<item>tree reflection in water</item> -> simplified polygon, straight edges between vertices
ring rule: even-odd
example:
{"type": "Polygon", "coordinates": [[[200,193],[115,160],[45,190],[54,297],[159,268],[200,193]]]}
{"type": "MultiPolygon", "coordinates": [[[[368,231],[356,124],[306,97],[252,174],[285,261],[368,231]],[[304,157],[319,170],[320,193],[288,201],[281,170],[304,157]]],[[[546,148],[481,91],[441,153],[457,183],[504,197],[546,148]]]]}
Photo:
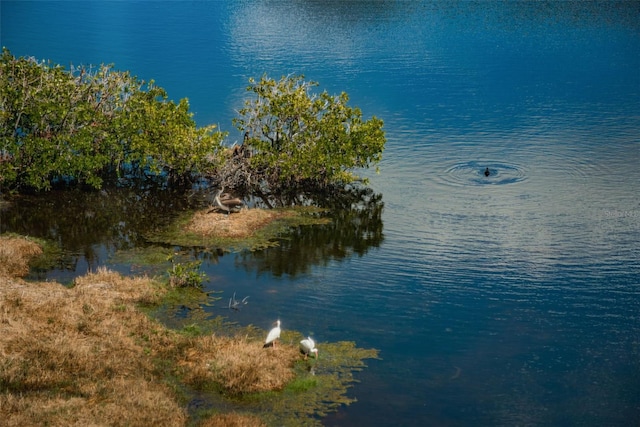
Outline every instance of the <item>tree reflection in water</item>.
{"type": "Polygon", "coordinates": [[[0,233],[10,232],[49,240],[56,243],[62,250],[64,255],[55,269],[76,271],[78,262],[83,257],[89,267],[95,267],[105,261],[100,258],[119,250],[126,250],[145,245],[145,234],[168,223],[184,210],[198,206],[201,201],[199,197],[185,197],[185,190],[172,191],[151,186],[142,189],[126,188],[112,188],[98,192],[94,191],[89,192],[77,190],[56,191],[35,195],[24,195],[13,197],[5,204],[0,212],[0,233]]]}
{"type": "MultiPolygon", "coordinates": [[[[153,187],[143,189],[115,188],[99,192],[71,191],[55,191],[35,196],[17,196],[0,207],[0,233],[10,232],[54,241],[63,251],[63,256],[52,269],[82,274],[79,261],[84,260],[83,269],[93,269],[105,263],[107,258],[119,251],[123,252],[149,245],[147,238],[152,232],[167,225],[186,210],[202,208],[207,204],[205,190],[186,191],[182,189],[174,191],[153,187]]],[[[382,194],[375,194],[370,188],[352,188],[334,193],[323,202],[306,202],[324,208],[332,221],[324,225],[302,226],[292,228],[278,240],[278,245],[264,250],[238,253],[237,262],[242,268],[260,273],[268,271],[275,276],[288,275],[293,276],[308,271],[312,266],[325,265],[332,260],[339,260],[355,254],[362,256],[372,247],[378,247],[383,239],[382,213],[383,209],[382,194]]],[[[183,248],[193,256],[214,261],[224,253],[220,248],[183,248]]],[[[38,279],[43,279],[47,272],[37,272],[38,279]]]]}
{"type": "Polygon", "coordinates": [[[360,256],[366,254],[371,247],[378,247],[384,240],[382,214],[384,205],[381,194],[377,194],[368,188],[351,188],[337,194],[333,194],[330,201],[316,203],[327,210],[332,222],[322,225],[302,226],[292,230],[281,239],[278,246],[255,252],[246,252],[238,255],[238,264],[248,271],[269,272],[275,276],[288,275],[292,277],[309,271],[312,266],[325,265],[330,261],[343,259],[356,254],[360,256]]]}

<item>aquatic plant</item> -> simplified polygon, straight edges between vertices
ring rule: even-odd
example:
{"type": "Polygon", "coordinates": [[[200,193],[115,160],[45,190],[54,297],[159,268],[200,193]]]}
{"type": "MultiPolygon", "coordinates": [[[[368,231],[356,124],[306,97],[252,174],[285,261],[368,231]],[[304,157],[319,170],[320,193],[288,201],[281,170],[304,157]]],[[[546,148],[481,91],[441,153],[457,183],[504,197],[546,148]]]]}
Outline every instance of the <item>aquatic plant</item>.
{"type": "Polygon", "coordinates": [[[202,262],[199,260],[181,263],[175,261],[173,255],[169,259],[173,266],[168,270],[169,276],[169,285],[176,287],[185,287],[202,288],[203,284],[203,280],[207,277],[205,273],[200,273],[199,268],[202,262]]]}

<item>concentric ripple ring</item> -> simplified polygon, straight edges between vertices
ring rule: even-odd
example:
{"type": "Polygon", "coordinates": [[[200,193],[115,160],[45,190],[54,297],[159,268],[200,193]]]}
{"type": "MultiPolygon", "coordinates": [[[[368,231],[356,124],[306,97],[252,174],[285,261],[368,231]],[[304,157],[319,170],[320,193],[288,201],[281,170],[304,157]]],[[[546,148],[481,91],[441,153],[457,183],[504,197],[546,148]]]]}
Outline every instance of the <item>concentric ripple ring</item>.
{"type": "Polygon", "coordinates": [[[442,177],[446,184],[458,186],[462,186],[505,185],[514,184],[525,181],[528,177],[525,168],[519,165],[492,161],[471,161],[456,163],[447,168],[442,177]],[[488,177],[485,172],[488,167],[489,173],[488,177]]]}

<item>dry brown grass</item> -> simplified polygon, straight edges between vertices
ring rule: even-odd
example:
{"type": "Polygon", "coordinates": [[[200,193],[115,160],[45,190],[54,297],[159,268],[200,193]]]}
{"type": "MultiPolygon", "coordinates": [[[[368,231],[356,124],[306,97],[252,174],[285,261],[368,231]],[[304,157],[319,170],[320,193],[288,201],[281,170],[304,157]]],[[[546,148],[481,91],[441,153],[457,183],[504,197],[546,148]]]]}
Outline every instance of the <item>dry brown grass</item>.
{"type": "Polygon", "coordinates": [[[152,298],[158,290],[149,279],[127,279],[105,269],[78,281],[74,288],[69,289],[55,283],[30,283],[4,278],[0,283],[0,323],[4,332],[0,335],[0,382],[3,392],[0,396],[0,416],[9,426],[38,425],[184,425],[187,415],[178,405],[172,392],[156,374],[152,356],[173,346],[171,334],[135,308],[134,303],[152,298]]]}
{"type": "Polygon", "coordinates": [[[289,345],[279,345],[275,348],[263,348],[263,341],[240,336],[228,337],[222,336],[202,337],[187,353],[181,363],[189,369],[184,381],[196,385],[202,382],[214,382],[219,384],[230,394],[240,394],[282,389],[294,377],[293,364],[301,358],[297,347],[289,345]]]}
{"type": "Polygon", "coordinates": [[[266,424],[256,416],[232,413],[228,414],[219,414],[212,417],[199,425],[201,427],[266,427],[266,424]]]}
{"type": "Polygon", "coordinates": [[[284,211],[257,209],[244,209],[238,213],[227,214],[208,210],[197,211],[186,227],[186,231],[194,233],[208,237],[213,236],[229,238],[242,238],[250,236],[257,230],[275,220],[292,214],[284,211]]]}
{"type": "MultiPolygon", "coordinates": [[[[281,389],[294,375],[292,366],[300,357],[297,347],[282,345],[275,349],[263,347],[260,338],[210,336],[191,338],[168,329],[139,311],[135,304],[156,302],[165,289],[150,279],[124,277],[103,268],[94,273],[78,278],[72,288],[49,282],[31,283],[0,273],[0,424],[8,426],[48,425],[52,426],[91,425],[128,426],[185,426],[188,421],[186,410],[177,403],[177,398],[164,379],[165,369],[175,369],[185,383],[198,387],[216,383],[229,392],[239,394],[251,392],[281,389]]],[[[256,416],[237,414],[218,414],[205,422],[205,426],[264,426],[256,416]]],[[[38,253],[32,249],[20,249],[21,254],[38,253]]],[[[33,248],[18,242],[18,248],[33,248]]],[[[28,255],[21,257],[28,266],[28,255]]]]}
{"type": "Polygon", "coordinates": [[[29,270],[29,261],[34,257],[42,254],[42,250],[38,244],[32,241],[23,238],[3,236],[0,236],[0,276],[4,275],[12,277],[21,277],[26,275],[29,270]]]}

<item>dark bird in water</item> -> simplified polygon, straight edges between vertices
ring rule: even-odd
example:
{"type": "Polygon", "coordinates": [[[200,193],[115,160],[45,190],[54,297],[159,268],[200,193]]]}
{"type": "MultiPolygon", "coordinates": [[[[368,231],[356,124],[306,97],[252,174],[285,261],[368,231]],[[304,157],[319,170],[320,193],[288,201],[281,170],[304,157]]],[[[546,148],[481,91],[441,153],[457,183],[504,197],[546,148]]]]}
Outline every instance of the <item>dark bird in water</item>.
{"type": "Polygon", "coordinates": [[[487,167],[484,172],[484,174],[486,177],[490,176],[491,173],[488,167],[487,167]]]}

